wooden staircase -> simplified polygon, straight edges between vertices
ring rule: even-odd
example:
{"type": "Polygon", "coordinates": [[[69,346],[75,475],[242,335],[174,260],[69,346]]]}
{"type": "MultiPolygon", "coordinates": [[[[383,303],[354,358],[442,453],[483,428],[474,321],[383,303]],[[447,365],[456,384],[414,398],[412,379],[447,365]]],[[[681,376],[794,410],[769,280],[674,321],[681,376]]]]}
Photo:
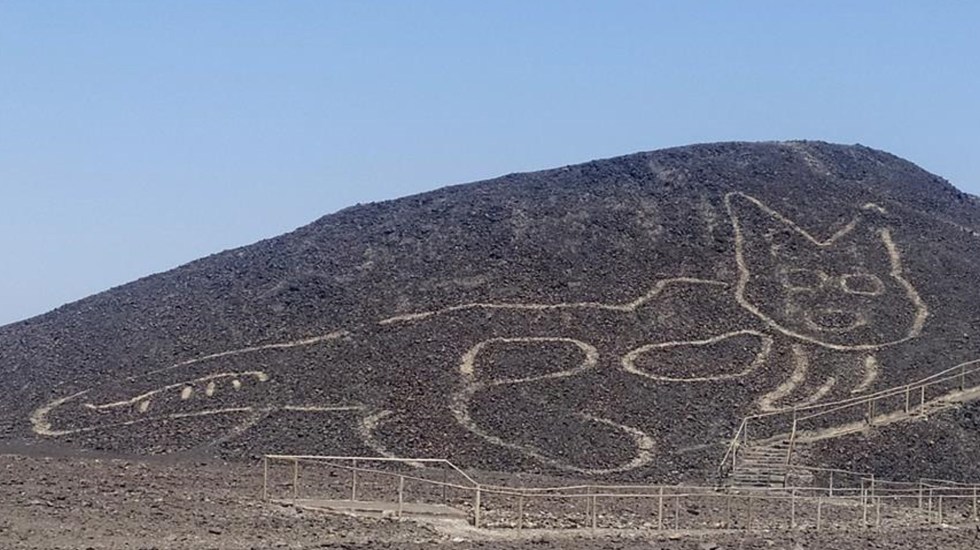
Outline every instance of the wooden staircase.
{"type": "Polygon", "coordinates": [[[980,359],[961,364],[908,385],[898,386],[863,396],[791,409],[765,412],[745,417],[731,439],[719,466],[721,485],[736,488],[800,487],[814,484],[814,471],[820,469],[794,465],[801,464],[797,451],[803,446],[822,440],[837,438],[893,424],[925,420],[932,414],[971,402],[980,400],[980,359]],[[764,439],[753,441],[748,438],[750,432],[758,438],[757,423],[768,424],[770,429],[763,429],[764,439]],[[783,425],[787,431],[781,435],[773,435],[772,425],[783,425]],[[819,420],[831,414],[835,415],[834,421],[819,420]]]}
{"type": "Polygon", "coordinates": [[[787,478],[793,468],[788,463],[790,440],[779,440],[775,442],[747,446],[740,449],[735,465],[729,475],[730,486],[734,489],[746,489],[761,488],[768,489],[785,487],[787,478]]]}

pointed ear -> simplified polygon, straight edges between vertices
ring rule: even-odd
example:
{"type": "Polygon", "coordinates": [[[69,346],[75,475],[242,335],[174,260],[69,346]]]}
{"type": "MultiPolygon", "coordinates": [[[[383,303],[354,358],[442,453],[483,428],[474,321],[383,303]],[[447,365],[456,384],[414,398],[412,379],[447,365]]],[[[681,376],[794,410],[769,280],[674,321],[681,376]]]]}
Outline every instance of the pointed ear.
{"type": "Polygon", "coordinates": [[[799,256],[791,251],[797,250],[800,254],[807,250],[825,249],[837,244],[842,238],[851,237],[865,229],[877,231],[876,224],[869,224],[864,218],[873,219],[883,217],[884,209],[871,203],[863,207],[861,211],[831,234],[825,233],[815,235],[802,228],[795,222],[753,197],[736,192],[726,195],[725,202],[735,230],[737,238],[742,238],[747,243],[764,239],[771,244],[774,253],[789,252],[789,257],[799,256]]]}
{"type": "Polygon", "coordinates": [[[759,271],[777,264],[781,258],[795,258],[805,254],[819,243],[811,236],[790,220],[755,198],[741,193],[729,193],[725,198],[726,207],[732,223],[740,260],[749,271],[759,271]]]}
{"type": "Polygon", "coordinates": [[[885,208],[875,203],[870,202],[861,206],[850,223],[828,239],[834,244],[834,248],[842,251],[847,250],[870,255],[877,259],[889,256],[888,247],[883,232],[888,230],[894,218],[885,208]]]}
{"type": "Polygon", "coordinates": [[[834,245],[835,249],[850,256],[854,265],[863,265],[872,271],[881,274],[887,274],[895,261],[900,261],[891,238],[886,220],[875,211],[862,211],[859,222],[853,230],[839,239],[834,245]]]}

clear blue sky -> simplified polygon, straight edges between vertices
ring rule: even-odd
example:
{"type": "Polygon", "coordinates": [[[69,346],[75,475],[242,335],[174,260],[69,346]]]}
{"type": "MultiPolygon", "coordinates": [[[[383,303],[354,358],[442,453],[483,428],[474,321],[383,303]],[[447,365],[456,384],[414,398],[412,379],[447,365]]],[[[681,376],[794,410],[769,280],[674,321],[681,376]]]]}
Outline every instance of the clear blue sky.
{"type": "Polygon", "coordinates": [[[446,1],[271,1],[63,2],[0,0],[0,244],[5,255],[0,277],[0,325],[205,255],[279,234],[351,204],[397,197],[451,184],[693,142],[805,138],[870,145],[906,157],[976,195],[980,187],[980,2],[825,1],[817,2],[757,1],[702,2],[446,1]]]}

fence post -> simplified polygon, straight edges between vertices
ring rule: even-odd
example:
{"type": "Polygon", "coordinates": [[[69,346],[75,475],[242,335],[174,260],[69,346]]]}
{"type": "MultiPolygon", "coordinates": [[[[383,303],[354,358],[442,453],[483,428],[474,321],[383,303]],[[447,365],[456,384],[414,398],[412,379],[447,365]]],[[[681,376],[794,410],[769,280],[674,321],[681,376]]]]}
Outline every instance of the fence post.
{"type": "Polygon", "coordinates": [[[751,494],[748,497],[748,514],[746,530],[750,531],[752,530],[753,522],[753,498],[751,494]]]}
{"type": "Polygon", "coordinates": [[[797,429],[797,410],[794,406],[792,413],[792,425],[790,439],[788,447],[786,460],[786,464],[789,465],[791,462],[797,429]]]}
{"type": "Polygon", "coordinates": [[[523,488],[522,488],[519,494],[518,507],[518,525],[517,527],[519,532],[523,530],[524,510],[524,502],[525,494],[523,488]]]}
{"type": "Polygon", "coordinates": [[[448,502],[447,494],[448,472],[448,466],[443,463],[442,474],[442,483],[443,481],[442,490],[442,500],[444,504],[448,502]]]}
{"type": "Polygon", "coordinates": [[[663,520],[664,504],[664,489],[662,486],[659,488],[658,499],[658,530],[663,530],[664,524],[663,520]]]}
{"type": "Polygon", "coordinates": [[[398,504],[397,517],[402,519],[403,515],[404,489],[405,479],[403,475],[399,475],[398,498],[398,504]]]}
{"type": "Polygon", "coordinates": [[[816,523],[816,529],[818,532],[821,530],[822,508],[822,504],[823,500],[822,496],[817,495],[817,500],[816,523]]]}
{"type": "Polygon", "coordinates": [[[941,494],[938,498],[938,521],[941,525],[942,524],[944,520],[943,515],[943,497],[941,494]]]}
{"type": "Polygon", "coordinates": [[[911,390],[910,386],[906,386],[905,397],[905,412],[906,414],[910,414],[911,409],[910,402],[910,394],[911,390]]]}
{"type": "Polygon", "coordinates": [[[357,472],[357,460],[352,460],[352,472],[351,501],[357,501],[357,483],[358,479],[357,472]]]}
{"type": "Polygon", "coordinates": [[[918,498],[918,509],[921,511],[923,508],[923,499],[924,493],[923,482],[920,480],[918,484],[919,485],[918,498]]]}
{"type": "Polygon", "coordinates": [[[679,496],[675,494],[674,499],[674,531],[679,529],[679,496]]]}
{"type": "Polygon", "coordinates": [[[294,457],[293,464],[293,498],[294,500],[298,498],[298,481],[299,459],[294,457]]]}
{"type": "Polygon", "coordinates": [[[876,517],[876,528],[880,529],[881,525],[881,497],[875,497],[876,517]]]}
{"type": "Polygon", "coordinates": [[[973,508],[972,513],[973,521],[977,523],[978,517],[978,499],[977,488],[978,487],[974,486],[972,492],[973,493],[972,498],[972,506],[973,508]]]}
{"type": "Polygon", "coordinates": [[[834,496],[834,471],[831,471],[829,475],[829,496],[832,497],[834,496]]]}
{"type": "Polygon", "coordinates": [[[474,504],[474,527],[479,529],[480,525],[480,519],[481,497],[481,490],[478,484],[475,489],[474,504]]]}
{"type": "Polygon", "coordinates": [[[728,527],[730,528],[734,526],[735,521],[732,502],[734,496],[729,492],[726,499],[727,504],[728,522],[728,527]]]}
{"type": "Polygon", "coordinates": [[[924,385],[920,387],[920,416],[925,416],[925,387],[924,385]]]}
{"type": "Polygon", "coordinates": [[[594,532],[597,527],[597,497],[594,493],[591,498],[591,508],[592,512],[591,521],[591,527],[594,532]]]}
{"type": "Polygon", "coordinates": [[[791,492],[791,509],[790,513],[791,517],[790,526],[791,530],[796,528],[796,489],[794,488],[791,492]]]}
{"type": "Polygon", "coordinates": [[[732,448],[732,474],[733,476],[736,466],[737,454],[739,446],[737,439],[732,448]]]}
{"type": "Polygon", "coordinates": [[[864,483],[864,478],[860,481],[862,485],[861,490],[862,516],[863,525],[866,530],[869,527],[868,520],[868,493],[864,483]]]}
{"type": "Polygon", "coordinates": [[[268,500],[268,457],[263,455],[263,497],[262,495],[263,500],[268,500]]]}
{"type": "Polygon", "coordinates": [[[591,496],[594,490],[592,485],[590,485],[585,488],[586,495],[585,499],[586,505],[586,523],[591,523],[591,517],[593,512],[592,507],[592,501],[591,496]]]}

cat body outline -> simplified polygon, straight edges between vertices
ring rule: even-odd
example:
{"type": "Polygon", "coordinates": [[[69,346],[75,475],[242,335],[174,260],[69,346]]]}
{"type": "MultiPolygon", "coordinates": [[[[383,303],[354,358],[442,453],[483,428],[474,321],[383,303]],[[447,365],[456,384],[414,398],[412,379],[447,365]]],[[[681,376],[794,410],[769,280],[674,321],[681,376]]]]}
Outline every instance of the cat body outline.
{"type": "MultiPolygon", "coordinates": [[[[587,424],[623,435],[635,448],[634,456],[622,463],[604,467],[570,464],[526,443],[516,444],[487,430],[474,420],[470,406],[480,392],[526,387],[545,381],[568,380],[600,368],[600,357],[624,372],[661,383],[692,384],[739,379],[753,374],[771,358],[774,340],[791,342],[795,365],[784,379],[769,392],[754,399],[761,410],[775,410],[793,405],[779,405],[801,389],[813,350],[863,355],[865,375],[857,389],[865,390],[875,382],[869,373],[876,373],[875,351],[919,336],[929,311],[904,273],[900,254],[888,227],[866,230],[865,213],[882,213],[881,207],[870,204],[829,238],[819,239],[753,196],[733,191],[722,198],[732,224],[738,277],[735,283],[687,277],[662,278],[637,299],[622,303],[583,302],[552,304],[504,303],[474,303],[453,305],[443,309],[396,315],[378,321],[376,327],[382,332],[456,317],[484,317],[487,326],[506,327],[467,344],[454,366],[459,380],[447,396],[447,408],[457,423],[486,442],[560,469],[591,474],[623,472],[640,467],[655,458],[655,440],[639,428],[585,411],[574,411],[587,424]],[[700,287],[727,296],[727,305],[755,317],[755,325],[719,333],[708,330],[672,340],[654,336],[660,329],[636,329],[642,311],[657,310],[656,304],[677,288],[700,287]],[[752,358],[734,368],[701,376],[662,372],[641,363],[646,356],[718,345],[732,338],[756,339],[759,348],[752,358]],[[483,374],[478,359],[490,348],[508,344],[555,345],[579,349],[581,361],[530,376],[504,377],[483,374]],[[866,303],[886,294],[903,293],[911,309],[904,329],[892,334],[875,329],[877,311],[871,307],[846,320],[839,296],[829,306],[800,312],[802,298],[812,299],[835,289],[866,303]],[[818,256],[857,236],[857,245],[879,249],[888,267],[887,273],[863,266],[853,273],[829,273],[818,256]],[[630,334],[641,334],[633,345],[619,345],[609,362],[610,351],[579,332],[589,325],[618,316],[633,327],[630,334]],[[770,311],[771,304],[760,303],[756,289],[761,284],[767,291],[783,290],[783,311],[770,311]],[[493,317],[510,315],[526,320],[494,324],[493,317]],[[780,250],[806,248],[797,257],[780,250]],[[790,265],[801,258],[803,267],[790,265]]],[[[367,445],[381,454],[392,455],[379,434],[394,417],[414,412],[388,409],[385,403],[372,403],[355,398],[346,403],[314,404],[277,404],[196,411],[197,416],[242,414],[248,418],[228,431],[233,437],[243,433],[271,412],[287,410],[310,413],[355,412],[361,415],[360,435],[367,445]]],[[[324,336],[234,350],[179,363],[148,374],[169,377],[168,390],[204,384],[203,394],[213,390],[216,375],[230,374],[236,391],[250,371],[210,374],[205,366],[202,376],[174,381],[183,368],[198,368],[219,357],[242,356],[279,349],[302,349],[307,346],[334,345],[357,333],[337,331],[324,336]]],[[[149,411],[147,392],[110,402],[88,401],[89,390],[55,400],[36,410],[31,419],[35,433],[51,436],[126,427],[165,419],[146,416],[108,425],[58,430],[49,418],[52,411],[67,405],[98,412],[132,406],[137,415],[149,411]]],[[[797,403],[825,398],[830,377],[817,391],[797,403]]]]}

